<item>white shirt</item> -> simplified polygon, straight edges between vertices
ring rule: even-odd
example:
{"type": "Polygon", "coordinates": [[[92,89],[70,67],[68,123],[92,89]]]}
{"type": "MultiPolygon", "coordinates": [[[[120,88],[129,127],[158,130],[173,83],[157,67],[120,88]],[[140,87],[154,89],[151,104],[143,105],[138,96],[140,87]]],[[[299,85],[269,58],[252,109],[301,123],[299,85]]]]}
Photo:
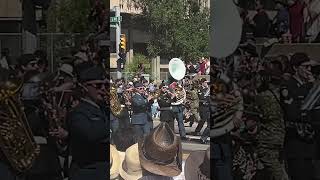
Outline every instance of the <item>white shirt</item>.
{"type": "Polygon", "coordinates": [[[0,65],[2,68],[9,69],[9,67],[6,57],[2,57],[0,60],[0,65]]]}

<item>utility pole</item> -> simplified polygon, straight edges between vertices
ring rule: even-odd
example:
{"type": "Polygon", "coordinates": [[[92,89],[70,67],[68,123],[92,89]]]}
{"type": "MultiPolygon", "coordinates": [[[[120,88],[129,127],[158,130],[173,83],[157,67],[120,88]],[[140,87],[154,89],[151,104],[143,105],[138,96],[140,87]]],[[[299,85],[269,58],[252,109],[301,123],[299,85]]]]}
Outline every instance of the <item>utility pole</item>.
{"type": "MultiPolygon", "coordinates": [[[[121,22],[117,23],[116,24],[116,48],[117,60],[119,60],[120,56],[119,57],[120,49],[120,43],[121,27],[121,22]]],[[[120,8],[119,6],[115,6],[114,8],[115,12],[115,17],[117,17],[115,18],[120,17],[120,8]]],[[[119,78],[120,79],[122,75],[121,74],[118,70],[117,74],[117,78],[119,78]]]]}

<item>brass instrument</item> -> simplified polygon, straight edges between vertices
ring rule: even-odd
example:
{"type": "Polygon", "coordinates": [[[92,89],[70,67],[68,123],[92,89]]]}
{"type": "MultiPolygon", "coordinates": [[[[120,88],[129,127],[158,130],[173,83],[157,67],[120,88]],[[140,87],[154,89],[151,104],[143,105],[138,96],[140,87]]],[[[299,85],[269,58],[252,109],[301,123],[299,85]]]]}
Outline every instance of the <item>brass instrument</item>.
{"type": "Polygon", "coordinates": [[[174,92],[176,96],[176,102],[170,103],[173,105],[178,105],[182,104],[185,100],[187,95],[185,89],[181,86],[177,86],[174,90],[174,92]]]}
{"type": "Polygon", "coordinates": [[[109,93],[110,97],[109,96],[110,104],[110,109],[113,115],[117,117],[120,117],[121,113],[123,109],[123,106],[122,108],[121,103],[118,97],[117,92],[117,88],[115,86],[111,86],[110,91],[110,95],[109,93]]]}
{"type": "Polygon", "coordinates": [[[149,95],[154,99],[158,99],[161,94],[161,89],[157,89],[156,91],[150,93],[149,95]]]}
{"type": "Polygon", "coordinates": [[[72,96],[66,96],[71,94],[73,90],[64,90],[60,92],[56,92],[51,88],[56,87],[57,87],[63,84],[63,79],[59,79],[59,73],[52,81],[48,80],[44,82],[43,83],[41,87],[42,95],[42,101],[44,108],[44,112],[49,122],[49,128],[52,129],[57,129],[58,127],[62,127],[65,122],[65,118],[67,113],[66,105],[67,101],[72,96]]]}
{"type": "MultiPolygon", "coordinates": [[[[180,80],[184,78],[186,73],[186,69],[185,65],[182,60],[177,58],[174,58],[170,60],[169,65],[169,72],[172,77],[177,80],[180,80]]],[[[176,95],[176,102],[170,103],[173,105],[179,105],[183,103],[185,101],[186,97],[186,93],[185,89],[181,86],[176,86],[175,90],[174,88],[174,92],[176,95]]]]}
{"type": "Polygon", "coordinates": [[[12,167],[14,169],[19,172],[25,172],[31,168],[35,160],[38,156],[40,152],[40,147],[36,143],[33,136],[31,129],[29,125],[20,100],[18,96],[22,86],[22,81],[16,82],[11,81],[7,81],[0,90],[0,130],[0,148],[12,167]]]}

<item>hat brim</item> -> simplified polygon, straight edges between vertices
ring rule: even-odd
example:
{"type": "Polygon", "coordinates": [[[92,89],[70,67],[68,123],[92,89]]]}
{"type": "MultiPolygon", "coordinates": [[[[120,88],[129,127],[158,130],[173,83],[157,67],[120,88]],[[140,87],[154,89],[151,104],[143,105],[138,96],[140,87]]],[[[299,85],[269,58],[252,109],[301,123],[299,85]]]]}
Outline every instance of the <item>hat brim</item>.
{"type": "Polygon", "coordinates": [[[60,71],[67,74],[72,77],[74,77],[72,73],[64,70],[65,69],[60,69],[60,71]]]}
{"type": "Polygon", "coordinates": [[[112,156],[112,165],[110,169],[110,179],[113,179],[119,176],[119,172],[120,162],[121,160],[118,152],[114,146],[110,145],[110,152],[112,156]]]}
{"type": "Polygon", "coordinates": [[[147,158],[143,153],[143,149],[142,149],[145,142],[145,138],[140,138],[138,142],[139,156],[140,162],[142,167],[149,172],[150,172],[157,175],[167,176],[172,177],[180,175],[182,171],[182,150],[181,141],[179,137],[177,137],[177,140],[178,148],[176,156],[174,157],[174,161],[169,164],[163,165],[158,164],[147,158]]]}
{"type": "Polygon", "coordinates": [[[140,179],[143,175],[142,174],[142,170],[139,172],[138,173],[140,174],[136,175],[131,175],[126,172],[123,167],[123,161],[120,165],[119,171],[121,178],[123,178],[125,180],[136,180],[140,179]]]}
{"type": "Polygon", "coordinates": [[[206,153],[206,151],[195,151],[190,154],[185,163],[185,172],[184,170],[186,180],[194,180],[198,179],[198,172],[197,172],[200,166],[203,161],[204,157],[206,153]]]}

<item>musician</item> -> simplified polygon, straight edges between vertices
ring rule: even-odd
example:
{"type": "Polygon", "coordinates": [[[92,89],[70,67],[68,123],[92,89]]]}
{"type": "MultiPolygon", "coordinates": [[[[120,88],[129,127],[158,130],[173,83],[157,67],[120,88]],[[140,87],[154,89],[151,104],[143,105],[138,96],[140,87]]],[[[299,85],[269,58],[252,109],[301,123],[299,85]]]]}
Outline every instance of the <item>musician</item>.
{"type": "Polygon", "coordinates": [[[133,114],[132,112],[131,123],[135,130],[137,136],[147,135],[153,127],[151,125],[150,121],[152,121],[152,119],[149,111],[152,103],[152,97],[150,96],[146,97],[145,88],[142,83],[138,82],[134,85],[136,90],[132,97],[132,105],[131,103],[133,114]]]}
{"type": "Polygon", "coordinates": [[[60,152],[60,155],[64,157],[63,161],[64,165],[64,177],[68,176],[69,156],[69,150],[67,144],[69,133],[66,129],[67,129],[66,116],[70,109],[76,106],[75,103],[80,102],[80,97],[76,97],[78,92],[71,89],[74,87],[75,81],[74,83],[73,67],[69,64],[62,64],[60,68],[58,69],[58,73],[54,79],[50,81],[55,87],[49,87],[49,91],[45,93],[43,99],[47,102],[43,105],[45,105],[47,113],[47,117],[51,124],[49,134],[56,139],[58,148],[60,152]],[[54,124],[51,122],[56,122],[54,124]],[[52,108],[49,107],[52,106],[52,108]]]}
{"type": "Polygon", "coordinates": [[[53,90],[57,92],[60,92],[66,90],[70,90],[73,86],[74,85],[73,80],[74,77],[73,72],[73,67],[69,64],[62,64],[60,68],[59,69],[59,73],[57,77],[57,83],[53,90]]]}
{"type": "Polygon", "coordinates": [[[190,89],[189,93],[190,95],[188,100],[190,103],[190,111],[192,115],[193,118],[190,123],[190,126],[191,128],[194,122],[194,118],[196,122],[200,122],[201,118],[199,112],[199,104],[200,104],[199,100],[198,91],[196,87],[196,83],[194,83],[189,85],[190,89]]]}
{"type": "Polygon", "coordinates": [[[171,103],[175,101],[175,95],[173,92],[173,90],[168,87],[167,83],[163,83],[158,87],[161,89],[161,93],[158,99],[158,101],[160,108],[159,110],[161,111],[160,116],[160,121],[168,123],[172,130],[174,131],[174,115],[172,111],[172,108],[171,103]]]}
{"type": "MultiPolygon", "coordinates": [[[[211,149],[212,148],[211,152],[212,158],[212,165],[213,165],[212,169],[214,173],[213,175],[213,179],[222,180],[231,180],[233,179],[232,174],[232,165],[233,161],[232,156],[232,139],[230,133],[231,132],[226,132],[226,133],[220,136],[210,139],[212,143],[210,145],[211,149]]],[[[217,109],[215,101],[211,101],[210,106],[210,111],[212,112],[216,112],[217,109]]],[[[214,113],[209,113],[211,117],[210,119],[214,120],[214,113]]],[[[217,95],[213,93],[212,93],[212,95],[217,95]]],[[[234,125],[238,124],[240,123],[234,123],[236,124],[234,125]]],[[[213,121],[213,125],[214,127],[214,123],[213,121]]]]}
{"type": "Polygon", "coordinates": [[[118,117],[119,123],[119,128],[122,129],[128,128],[130,124],[130,118],[129,109],[131,105],[130,100],[130,93],[122,83],[121,88],[122,86],[121,90],[122,89],[120,93],[118,93],[118,98],[120,102],[122,109],[121,115],[122,116],[118,117]]]}
{"type": "Polygon", "coordinates": [[[210,91],[208,84],[208,81],[204,78],[203,78],[200,80],[201,86],[199,90],[199,112],[201,120],[199,122],[196,128],[194,133],[197,135],[200,135],[200,132],[203,127],[204,123],[207,122],[208,126],[210,122],[210,110],[209,103],[210,95],[209,91],[210,91]]]}
{"type": "Polygon", "coordinates": [[[55,140],[53,137],[49,136],[49,126],[48,122],[43,113],[43,108],[39,105],[41,104],[40,93],[40,86],[42,79],[40,78],[40,74],[35,56],[29,54],[25,54],[20,57],[19,62],[22,69],[24,73],[24,79],[25,79],[22,90],[21,98],[25,108],[25,113],[29,124],[35,139],[36,143],[40,145],[40,153],[39,157],[35,162],[32,168],[26,175],[26,180],[37,180],[46,179],[53,180],[62,179],[61,174],[61,168],[58,156],[58,152],[55,140]]]}
{"type": "MultiPolygon", "coordinates": [[[[174,118],[177,120],[178,124],[179,131],[180,137],[183,140],[188,140],[190,139],[186,137],[186,133],[183,120],[183,114],[184,108],[182,104],[178,104],[176,105],[172,105],[172,110],[174,114],[174,118]]],[[[172,89],[176,89],[176,86],[178,86],[177,82],[172,82],[174,83],[171,83],[169,87],[172,89]]]]}
{"type": "MultiPolygon", "coordinates": [[[[13,166],[12,168],[8,160],[4,153],[0,150],[0,174],[1,180],[23,180],[25,179],[21,176],[19,177],[18,173],[14,171],[13,166]]],[[[4,82],[5,83],[8,79],[8,75],[4,76],[6,77],[2,76],[1,77],[0,82],[0,86],[2,87],[4,82]]],[[[6,130],[7,127],[3,126],[0,126],[1,130],[6,130]]],[[[0,110],[2,113],[3,107],[0,106],[0,110]]],[[[0,147],[1,150],[4,147],[0,147]]],[[[5,74],[0,74],[3,75],[5,74]]],[[[2,71],[1,73],[3,73],[2,71]]]]}
{"type": "Polygon", "coordinates": [[[288,174],[289,178],[296,180],[311,180],[313,172],[313,166],[312,162],[315,157],[315,144],[313,136],[313,128],[310,124],[310,121],[306,120],[304,114],[300,108],[311,87],[310,86],[310,82],[313,78],[311,71],[310,62],[308,56],[304,53],[295,53],[291,58],[290,63],[294,71],[294,75],[287,81],[286,81],[281,89],[281,102],[283,106],[284,110],[285,125],[286,131],[285,135],[284,150],[286,157],[288,168],[288,174]]]}
{"type": "MultiPolygon", "coordinates": [[[[209,142],[208,139],[210,135],[210,126],[211,122],[210,115],[210,102],[209,104],[210,98],[210,89],[208,85],[208,82],[210,82],[206,80],[202,80],[204,90],[205,88],[206,90],[204,95],[203,96],[203,100],[204,98],[206,102],[202,103],[203,104],[199,107],[200,111],[200,116],[201,120],[206,120],[207,124],[206,128],[204,129],[203,134],[202,134],[200,139],[201,143],[205,144],[209,142]]],[[[201,97],[202,99],[202,96],[201,97]]]]}
{"type": "Polygon", "coordinates": [[[72,161],[70,171],[70,180],[86,180],[90,179],[103,180],[108,176],[107,172],[108,164],[109,164],[107,151],[109,143],[109,113],[104,105],[104,98],[106,91],[104,78],[105,74],[102,68],[96,67],[91,67],[80,72],[80,83],[82,84],[83,92],[83,96],[80,103],[69,115],[67,119],[68,123],[69,139],[69,143],[71,150],[72,161]]]}
{"type": "MultiPolygon", "coordinates": [[[[277,180],[282,180],[286,175],[284,170],[284,166],[282,157],[281,153],[283,148],[284,136],[285,132],[284,125],[283,115],[280,103],[280,91],[281,75],[279,71],[276,71],[275,67],[266,69],[266,73],[260,73],[261,77],[261,86],[259,89],[260,91],[256,97],[254,103],[258,111],[262,115],[259,117],[260,123],[260,128],[256,138],[258,140],[257,151],[258,156],[262,161],[264,165],[265,170],[269,172],[272,179],[277,180]]],[[[277,63],[275,62],[271,62],[270,64],[277,63]]]]}

